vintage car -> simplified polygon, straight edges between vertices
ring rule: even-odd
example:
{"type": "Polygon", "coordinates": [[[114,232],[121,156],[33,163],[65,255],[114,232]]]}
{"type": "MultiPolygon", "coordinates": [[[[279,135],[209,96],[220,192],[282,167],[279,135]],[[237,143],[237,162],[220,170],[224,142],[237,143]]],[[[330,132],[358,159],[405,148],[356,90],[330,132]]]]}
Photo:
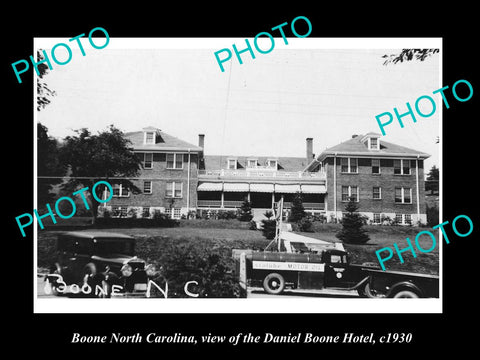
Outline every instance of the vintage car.
{"type": "Polygon", "coordinates": [[[51,292],[55,294],[66,293],[97,297],[109,297],[113,294],[144,294],[147,286],[147,277],[145,271],[145,262],[135,256],[135,239],[127,235],[107,232],[91,231],[74,231],[60,234],[56,242],[56,262],[50,267],[50,271],[45,280],[51,287],[51,292]]]}

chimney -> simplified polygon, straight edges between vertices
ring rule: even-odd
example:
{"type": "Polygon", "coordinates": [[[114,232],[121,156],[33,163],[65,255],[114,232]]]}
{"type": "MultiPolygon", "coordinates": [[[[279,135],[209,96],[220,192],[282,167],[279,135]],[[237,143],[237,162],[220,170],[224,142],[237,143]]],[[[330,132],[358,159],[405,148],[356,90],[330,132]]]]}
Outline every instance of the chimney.
{"type": "Polygon", "coordinates": [[[313,158],[313,138],[306,138],[306,160],[307,164],[311,162],[313,158]]]}
{"type": "Polygon", "coordinates": [[[203,134],[199,134],[198,146],[202,148],[202,151],[199,152],[199,162],[198,166],[200,170],[204,170],[205,169],[204,150],[204,141],[205,135],[203,134]]]}

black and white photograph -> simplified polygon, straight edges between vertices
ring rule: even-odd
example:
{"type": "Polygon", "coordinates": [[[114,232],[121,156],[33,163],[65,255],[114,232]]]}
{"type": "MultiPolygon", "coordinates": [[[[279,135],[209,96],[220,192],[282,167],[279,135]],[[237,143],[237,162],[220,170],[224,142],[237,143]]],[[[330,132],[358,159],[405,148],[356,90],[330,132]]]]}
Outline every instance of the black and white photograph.
{"type": "MultiPolygon", "coordinates": [[[[97,38],[92,42],[107,47],[81,56],[81,49],[72,50],[72,62],[42,75],[37,96],[37,205],[43,228],[37,228],[36,305],[40,311],[79,311],[78,298],[103,298],[95,310],[117,311],[118,297],[131,299],[132,310],[121,303],[122,311],[181,311],[174,298],[224,299],[224,303],[204,301],[185,311],[222,311],[313,312],[352,311],[351,302],[360,301],[355,311],[405,312],[416,311],[441,311],[441,244],[427,228],[439,224],[441,155],[439,144],[442,97],[433,91],[441,88],[441,39],[322,39],[265,37],[251,44],[245,39],[119,39],[97,38]],[[401,298],[430,298],[417,307],[401,298]],[[266,55],[258,51],[269,47],[274,49],[266,55]],[[294,306],[298,298],[309,306],[294,306]],[[52,216],[44,205],[51,205],[52,216]]],[[[58,57],[70,55],[53,49],[61,39],[40,39],[37,49],[39,60],[53,53],[58,57]]]]}

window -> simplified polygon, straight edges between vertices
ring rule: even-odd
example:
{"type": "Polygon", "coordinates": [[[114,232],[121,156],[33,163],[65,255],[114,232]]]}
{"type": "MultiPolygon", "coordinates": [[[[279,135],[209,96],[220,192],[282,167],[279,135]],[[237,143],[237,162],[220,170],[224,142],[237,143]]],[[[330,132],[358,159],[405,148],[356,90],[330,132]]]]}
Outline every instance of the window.
{"type": "Polygon", "coordinates": [[[174,208],[173,211],[173,218],[176,219],[180,219],[181,217],[181,208],[174,208]]]}
{"type": "Polygon", "coordinates": [[[144,181],[143,186],[143,193],[147,194],[151,194],[152,192],[152,182],[150,181],[144,181]]]}
{"type": "Polygon", "coordinates": [[[183,169],[183,154],[175,153],[167,153],[166,156],[166,160],[167,164],[166,165],[167,169],[183,169]]]}
{"type": "Polygon", "coordinates": [[[394,160],[394,174],[401,175],[409,175],[411,174],[410,169],[411,162],[408,160],[398,159],[400,160],[394,160]]]}
{"type": "Polygon", "coordinates": [[[376,224],[380,224],[381,222],[381,214],[379,213],[374,213],[373,216],[373,223],[376,224]]]}
{"type": "Polygon", "coordinates": [[[179,182],[167,182],[166,187],[166,197],[170,198],[174,197],[175,198],[180,198],[182,197],[182,193],[183,183],[179,182]]]}
{"type": "Polygon", "coordinates": [[[404,214],[404,223],[410,225],[412,224],[411,214],[404,214]]]}
{"type": "Polygon", "coordinates": [[[269,168],[272,168],[277,169],[277,160],[268,159],[266,162],[266,166],[269,168]]]}
{"type": "Polygon", "coordinates": [[[380,159],[372,159],[372,174],[380,174],[380,159]]]}
{"type": "Polygon", "coordinates": [[[166,208],[165,210],[165,214],[168,218],[172,218],[171,217],[172,212],[170,208],[166,208]]]}
{"type": "Polygon", "coordinates": [[[410,188],[405,188],[401,187],[403,188],[395,188],[395,203],[412,203],[412,189],[410,188]]]}
{"type": "Polygon", "coordinates": [[[150,216],[150,207],[143,207],[142,210],[142,217],[145,218],[151,217],[150,216]]]}
{"type": "Polygon", "coordinates": [[[153,132],[146,132],[145,135],[145,143],[148,144],[155,144],[155,133],[153,132]]]}
{"type": "Polygon", "coordinates": [[[227,164],[228,169],[232,170],[236,170],[237,168],[237,160],[235,159],[228,159],[227,164]]]}
{"type": "Polygon", "coordinates": [[[112,207],[112,217],[127,217],[127,206],[120,206],[118,207],[112,207]]]}
{"type": "Polygon", "coordinates": [[[348,202],[350,198],[354,198],[352,199],[357,202],[359,201],[359,190],[358,186],[342,186],[342,201],[344,202],[348,202]]]}
{"type": "Polygon", "coordinates": [[[377,199],[375,200],[381,199],[381,188],[379,187],[373,187],[373,199],[377,199]]]}
{"type": "Polygon", "coordinates": [[[374,150],[379,150],[379,143],[378,138],[370,138],[369,141],[369,149],[374,150]]]}
{"type": "Polygon", "coordinates": [[[113,187],[113,196],[116,197],[128,197],[130,194],[128,188],[125,187],[120,184],[114,184],[113,187]]]}
{"type": "Polygon", "coordinates": [[[256,168],[257,166],[257,160],[255,159],[251,159],[247,160],[247,167],[250,168],[256,168]]]}
{"type": "Polygon", "coordinates": [[[152,169],[153,167],[153,153],[144,153],[144,158],[143,165],[145,169],[152,169]]]}
{"type": "Polygon", "coordinates": [[[403,215],[401,214],[396,214],[395,217],[395,221],[400,224],[404,223],[403,222],[403,215]]]}
{"type": "Polygon", "coordinates": [[[344,173],[358,173],[358,159],[356,158],[341,158],[341,172],[344,173]]]}
{"type": "Polygon", "coordinates": [[[411,214],[396,214],[395,219],[398,224],[408,225],[412,225],[412,221],[411,214]]]}

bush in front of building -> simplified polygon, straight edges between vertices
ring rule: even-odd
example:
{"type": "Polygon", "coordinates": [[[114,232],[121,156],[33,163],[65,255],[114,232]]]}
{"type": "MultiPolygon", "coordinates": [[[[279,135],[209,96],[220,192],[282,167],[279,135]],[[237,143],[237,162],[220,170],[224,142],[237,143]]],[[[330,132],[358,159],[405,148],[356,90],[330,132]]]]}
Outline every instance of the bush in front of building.
{"type": "Polygon", "coordinates": [[[246,199],[245,198],[238,212],[238,220],[248,222],[252,220],[253,218],[251,202],[246,199]]]}
{"type": "Polygon", "coordinates": [[[149,227],[174,227],[179,225],[179,221],[171,218],[157,210],[154,211],[152,218],[138,218],[136,212],[127,213],[127,217],[111,217],[110,210],[103,210],[103,216],[98,218],[95,224],[95,228],[107,228],[111,227],[118,228],[149,227]]]}
{"type": "MultiPolygon", "coordinates": [[[[235,265],[231,253],[231,248],[214,240],[206,240],[196,239],[192,241],[188,239],[164,239],[146,238],[138,242],[137,248],[138,256],[154,264],[158,270],[162,268],[163,279],[168,283],[168,298],[184,298],[189,297],[185,290],[185,284],[188,284],[188,291],[193,294],[198,294],[198,298],[234,298],[239,296],[240,289],[234,271],[235,265]]],[[[163,290],[166,285],[159,284],[163,290]]],[[[163,293],[157,295],[163,298],[163,293]]]]}
{"type": "Polygon", "coordinates": [[[297,222],[304,218],[306,215],[305,210],[303,205],[303,201],[301,193],[297,192],[294,197],[292,203],[290,213],[288,220],[290,222],[297,222]]]}
{"type": "Polygon", "coordinates": [[[438,207],[434,206],[429,206],[427,203],[426,208],[427,226],[432,227],[439,224],[439,211],[438,207]]]}
{"type": "Polygon", "coordinates": [[[264,215],[266,219],[261,220],[262,224],[262,233],[265,238],[270,240],[275,238],[276,230],[276,221],[275,219],[271,219],[273,216],[273,212],[269,210],[264,213],[264,215]]]}
{"type": "Polygon", "coordinates": [[[207,209],[197,209],[196,216],[197,219],[212,220],[228,220],[237,219],[238,215],[238,211],[236,210],[227,210],[207,209]]]}
{"type": "Polygon", "coordinates": [[[336,237],[346,243],[357,244],[363,244],[369,241],[370,238],[367,232],[363,226],[365,225],[365,217],[361,215],[358,211],[358,206],[354,198],[350,198],[345,208],[345,212],[342,218],[342,228],[338,233],[337,231],[336,237]]]}
{"type": "Polygon", "coordinates": [[[310,216],[306,216],[297,222],[298,228],[299,231],[304,232],[313,232],[313,218],[310,216]]]}

